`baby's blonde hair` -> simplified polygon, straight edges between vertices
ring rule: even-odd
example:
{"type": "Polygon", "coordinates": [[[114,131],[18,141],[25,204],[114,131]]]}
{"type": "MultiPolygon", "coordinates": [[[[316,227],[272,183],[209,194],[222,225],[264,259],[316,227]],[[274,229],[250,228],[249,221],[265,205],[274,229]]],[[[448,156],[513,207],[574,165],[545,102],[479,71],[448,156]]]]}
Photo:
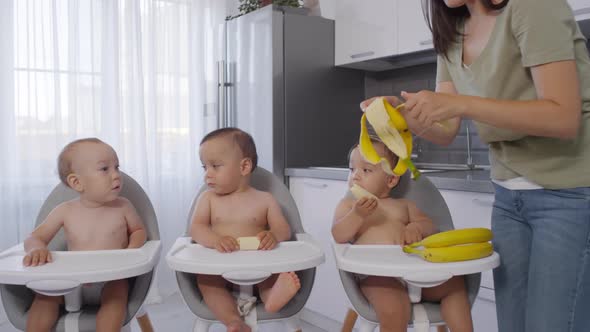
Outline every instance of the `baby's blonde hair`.
{"type": "Polygon", "coordinates": [[[68,186],[67,179],[68,175],[72,173],[72,154],[75,147],[80,144],[85,143],[95,143],[106,144],[106,143],[97,138],[83,138],[71,142],[64,147],[60,153],[57,160],[58,164],[58,171],[59,177],[62,183],[68,186]]]}

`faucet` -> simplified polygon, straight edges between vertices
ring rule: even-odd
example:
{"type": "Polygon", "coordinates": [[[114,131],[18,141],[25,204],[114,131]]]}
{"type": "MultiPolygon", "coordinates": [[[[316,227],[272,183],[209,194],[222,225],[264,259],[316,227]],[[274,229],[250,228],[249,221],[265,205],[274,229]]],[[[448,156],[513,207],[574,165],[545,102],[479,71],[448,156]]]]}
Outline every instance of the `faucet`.
{"type": "Polygon", "coordinates": [[[470,125],[469,119],[466,123],[466,132],[467,152],[467,157],[466,164],[469,169],[473,169],[475,168],[475,164],[473,163],[471,143],[471,139],[470,128],[469,123],[470,125]]]}

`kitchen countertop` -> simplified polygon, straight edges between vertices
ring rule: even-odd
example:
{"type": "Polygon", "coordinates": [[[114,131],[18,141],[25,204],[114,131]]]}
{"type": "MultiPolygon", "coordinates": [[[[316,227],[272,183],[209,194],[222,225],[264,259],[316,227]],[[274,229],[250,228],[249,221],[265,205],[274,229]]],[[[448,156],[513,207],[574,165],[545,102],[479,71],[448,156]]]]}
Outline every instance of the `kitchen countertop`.
{"type": "MultiPolygon", "coordinates": [[[[466,191],[484,193],[494,193],[494,189],[490,177],[490,170],[421,170],[423,176],[427,176],[430,181],[439,189],[466,191]]],[[[348,168],[326,167],[310,167],[306,168],[286,168],[285,175],[291,177],[304,177],[325,179],[346,181],[348,176],[348,168]]]]}

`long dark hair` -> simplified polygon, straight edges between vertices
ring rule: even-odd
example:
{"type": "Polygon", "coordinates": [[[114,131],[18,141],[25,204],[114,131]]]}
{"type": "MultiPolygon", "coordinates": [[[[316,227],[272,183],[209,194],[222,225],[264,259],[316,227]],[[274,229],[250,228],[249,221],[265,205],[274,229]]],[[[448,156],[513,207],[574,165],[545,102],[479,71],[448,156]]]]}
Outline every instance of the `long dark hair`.
{"type": "MultiPolygon", "coordinates": [[[[455,8],[450,8],[441,0],[422,0],[427,2],[427,6],[423,6],[424,10],[425,17],[433,36],[433,42],[434,48],[437,54],[447,57],[447,53],[452,44],[457,42],[457,38],[462,37],[461,33],[458,29],[458,23],[471,15],[465,5],[455,8]]],[[[507,5],[509,0],[505,0],[495,5],[493,0],[481,0],[486,7],[493,10],[498,10],[503,8],[507,5]]]]}

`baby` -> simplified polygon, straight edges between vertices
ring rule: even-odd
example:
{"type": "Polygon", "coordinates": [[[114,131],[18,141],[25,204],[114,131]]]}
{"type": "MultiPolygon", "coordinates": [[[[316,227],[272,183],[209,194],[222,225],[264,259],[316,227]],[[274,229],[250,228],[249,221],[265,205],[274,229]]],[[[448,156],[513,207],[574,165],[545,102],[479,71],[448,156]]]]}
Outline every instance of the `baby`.
{"type": "MultiPolygon", "coordinates": [[[[215,249],[224,254],[239,250],[238,237],[255,236],[261,241],[257,250],[271,250],[280,242],[289,240],[291,236],[290,227],[282,213],[280,207],[271,194],[254,189],[250,185],[250,177],[257,165],[257,156],[255,144],[251,136],[242,130],[235,128],[223,128],[207,134],[201,141],[199,154],[205,171],[205,181],[209,189],[200,195],[192,220],[190,233],[194,241],[206,247],[215,249]]],[[[236,301],[231,293],[231,285],[219,275],[197,275],[197,284],[207,305],[217,318],[226,326],[228,331],[251,331],[238,314],[236,301]]],[[[301,285],[295,272],[274,275],[257,285],[258,291],[267,311],[277,312],[294,297],[301,285]]]]}
{"type": "MultiPolygon", "coordinates": [[[[432,221],[411,201],[404,199],[392,199],[389,192],[399,183],[399,177],[387,174],[380,165],[373,165],[364,160],[360,153],[359,149],[356,145],[351,151],[349,159],[350,171],[348,181],[350,186],[357,184],[378,198],[363,198],[355,200],[347,196],[341,200],[336,208],[332,230],[333,238],[339,243],[404,245],[419,241],[423,238],[436,232],[436,228],[432,221]]],[[[391,277],[356,275],[362,292],[376,312],[380,325],[380,331],[406,331],[411,313],[411,307],[407,290],[402,280],[391,277]]],[[[441,285],[435,287],[422,289],[422,298],[427,301],[440,301],[443,318],[452,332],[473,331],[469,302],[462,277],[454,277],[441,285]]],[[[373,141],[376,151],[387,159],[391,165],[396,165],[398,159],[381,141],[373,141]]]]}
{"type": "MultiPolygon", "coordinates": [[[[64,184],[78,192],[80,197],[60,204],[53,209],[41,225],[34,230],[24,243],[26,254],[23,260],[24,266],[36,266],[52,262],[52,257],[47,245],[60,229],[64,228],[68,250],[76,251],[85,250],[103,250],[141,247],[146,240],[146,233],[140,217],[131,203],[125,198],[119,196],[122,186],[118,157],[112,147],[95,138],[75,140],[64,148],[58,158],[58,168],[60,179],[64,184]]],[[[128,283],[126,279],[106,282],[101,291],[101,304],[96,321],[96,331],[120,331],[126,314],[128,290],[128,283]]],[[[26,330],[31,332],[50,331],[57,320],[60,304],[63,304],[63,297],[53,297],[36,294],[28,314],[26,330]]],[[[100,284],[82,286],[102,288],[100,284]]]]}

